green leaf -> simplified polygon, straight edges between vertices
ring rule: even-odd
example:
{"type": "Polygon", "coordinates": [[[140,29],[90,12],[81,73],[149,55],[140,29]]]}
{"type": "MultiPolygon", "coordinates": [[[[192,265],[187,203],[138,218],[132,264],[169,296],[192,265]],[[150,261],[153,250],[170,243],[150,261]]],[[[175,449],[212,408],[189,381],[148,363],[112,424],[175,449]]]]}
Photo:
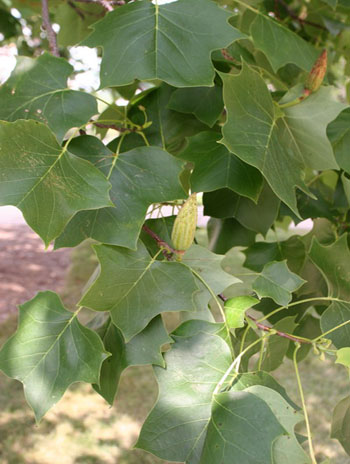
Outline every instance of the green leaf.
{"type": "MultiPolygon", "coordinates": [[[[278,368],[283,362],[284,358],[287,353],[290,344],[289,340],[280,336],[276,335],[271,335],[268,339],[265,345],[265,349],[264,354],[262,359],[261,370],[266,371],[272,371],[278,368]]],[[[295,322],[296,316],[289,316],[277,322],[272,328],[276,330],[285,333],[293,334],[294,331],[297,326],[295,322]]]]}
{"type": "MultiPolygon", "coordinates": [[[[345,322],[350,321],[350,303],[333,302],[322,315],[321,318],[321,328],[323,333],[328,331],[337,327],[345,322]]],[[[326,335],[326,338],[330,339],[336,347],[338,349],[348,347],[350,347],[350,323],[348,323],[326,335]]]]}
{"type": "Polygon", "coordinates": [[[35,59],[24,57],[18,58],[17,66],[9,78],[0,88],[0,99],[2,103],[0,109],[0,120],[15,121],[19,119],[32,119],[48,124],[61,142],[68,129],[74,127],[79,127],[86,123],[97,111],[96,101],[93,96],[83,92],[67,89],[67,80],[74,68],[65,60],[45,53],[35,59]]]}
{"type": "Polygon", "coordinates": [[[187,337],[174,337],[175,342],[170,351],[165,354],[166,369],[155,367],[155,372],[159,386],[159,396],[156,404],[143,425],[139,439],[136,446],[154,454],[165,460],[185,462],[189,464],[198,464],[202,448],[211,414],[211,404],[214,390],[230,364],[231,357],[228,345],[218,336],[200,332],[193,336],[187,337]]]}
{"type": "Polygon", "coordinates": [[[272,389],[260,385],[256,385],[246,389],[247,392],[252,393],[263,400],[270,408],[276,418],[288,433],[278,437],[272,444],[273,454],[273,464],[294,464],[298,463],[307,464],[311,464],[311,460],[300,445],[294,431],[295,426],[304,419],[303,415],[293,408],[279,393],[272,389]]]}
{"type": "Polygon", "coordinates": [[[155,257],[151,257],[143,244],[139,242],[136,252],[119,247],[104,245],[98,245],[94,247],[101,266],[101,270],[98,278],[82,299],[81,304],[97,311],[110,311],[113,322],[121,331],[126,341],[128,341],[144,329],[154,317],[165,311],[194,311],[193,296],[198,289],[191,272],[186,266],[177,262],[157,261],[155,257]]]}
{"type": "Polygon", "coordinates": [[[117,392],[121,374],[128,366],[138,365],[153,364],[165,367],[164,359],[161,353],[161,347],[165,344],[173,341],[168,335],[163,324],[161,317],[157,316],[148,325],[144,330],[134,337],[126,344],[119,329],[115,326],[109,317],[102,326],[97,331],[103,342],[106,350],[113,355],[105,360],[102,366],[99,385],[94,385],[94,389],[112,406],[117,392]]]}
{"type": "Polygon", "coordinates": [[[245,227],[256,232],[265,235],[275,220],[280,206],[280,200],[272,191],[268,184],[264,182],[260,195],[256,203],[250,199],[239,195],[227,189],[222,189],[204,194],[203,199],[205,214],[215,217],[225,218],[234,217],[245,227]]]}
{"type": "Polygon", "coordinates": [[[196,319],[192,319],[184,322],[172,332],[172,336],[183,337],[187,337],[196,335],[202,332],[212,335],[217,335],[224,339],[227,343],[228,334],[224,323],[220,323],[212,322],[204,320],[196,319]]]}
{"type": "Polygon", "coordinates": [[[323,87],[299,104],[282,110],[273,101],[269,91],[262,77],[246,65],[238,76],[221,74],[224,85],[224,99],[228,114],[227,121],[223,129],[223,138],[222,143],[233,153],[249,164],[259,169],[265,177],[275,194],[291,208],[298,215],[295,193],[295,186],[306,193],[310,193],[304,181],[304,175],[306,168],[320,170],[337,169],[337,164],[334,157],[332,147],[326,135],[326,127],[339,113],[344,106],[332,99],[332,89],[323,87]],[[245,90],[249,87],[249,93],[245,90]]]}
{"type": "Polygon", "coordinates": [[[103,6],[97,3],[95,4],[72,4],[76,7],[74,9],[71,4],[63,3],[57,7],[55,15],[55,22],[61,26],[58,35],[58,44],[63,47],[66,47],[70,45],[75,45],[89,35],[91,31],[89,27],[92,24],[97,21],[104,12],[103,6]]]}
{"type": "MultiPolygon", "coordinates": [[[[100,209],[96,211],[85,211],[78,214],[71,220],[64,232],[55,242],[55,248],[74,246],[89,237],[106,244],[117,245],[133,249],[137,247],[137,242],[148,208],[152,203],[156,203],[185,198],[185,193],[180,183],[179,176],[182,169],[182,163],[165,151],[157,147],[141,147],[118,155],[115,163],[110,167],[111,173],[109,178],[112,185],[111,198],[115,207],[100,209]]],[[[91,136],[83,136],[76,140],[70,148],[75,155],[90,160],[94,159],[94,165],[99,166],[106,172],[106,164],[112,163],[113,153],[96,138],[91,136]]]]}
{"type": "Polygon", "coordinates": [[[335,362],[343,365],[346,367],[350,368],[350,347],[346,347],[338,350],[336,354],[337,354],[337,358],[335,362]]]}
{"type": "Polygon", "coordinates": [[[350,108],[347,108],[339,114],[335,120],[331,122],[327,128],[327,135],[333,146],[335,157],[340,167],[349,173],[350,173],[350,160],[349,156],[350,134],[350,108]]]}
{"type": "Polygon", "coordinates": [[[173,110],[183,113],[189,113],[194,115],[202,122],[210,127],[213,127],[222,112],[224,107],[222,95],[222,87],[215,85],[217,86],[211,87],[186,88],[178,89],[172,94],[168,107],[173,110]]]}
{"type": "Polygon", "coordinates": [[[243,162],[233,154],[228,151],[223,145],[217,144],[220,139],[220,134],[213,132],[201,132],[201,133],[189,139],[187,148],[177,156],[188,161],[193,162],[195,166],[190,179],[192,190],[198,192],[208,192],[226,187],[255,201],[258,199],[262,185],[262,178],[259,172],[255,169],[243,162]]]}
{"type": "Polygon", "coordinates": [[[191,114],[179,113],[168,108],[169,101],[175,89],[167,84],[163,83],[159,88],[153,89],[137,96],[134,104],[128,114],[128,117],[135,123],[139,125],[144,124],[145,117],[143,112],[137,107],[141,105],[146,109],[147,119],[152,122],[151,126],[147,128],[144,132],[150,145],[155,145],[163,147],[172,153],[176,153],[181,149],[185,143],[185,138],[206,130],[209,128],[191,114]]]}
{"type": "Polygon", "coordinates": [[[160,79],[178,87],[212,86],[214,77],[214,69],[210,59],[210,51],[223,48],[244,35],[228,24],[229,13],[208,0],[183,0],[159,6],[145,0],[131,3],[119,8],[94,25],[94,31],[82,44],[90,47],[103,46],[103,55],[101,70],[101,87],[118,86],[129,84],[136,78],[140,80],[160,79]]]}
{"type": "Polygon", "coordinates": [[[70,153],[66,147],[61,147],[53,134],[47,126],[32,120],[28,121],[19,120],[13,123],[0,122],[0,205],[13,205],[21,210],[27,222],[40,236],[47,245],[61,233],[68,222],[78,210],[102,208],[111,204],[108,194],[110,185],[103,174],[88,162],[77,157],[70,153]]]}
{"type": "Polygon", "coordinates": [[[321,245],[316,238],[313,238],[309,254],[310,257],[313,262],[321,272],[327,283],[329,295],[335,297],[346,300],[350,300],[350,252],[348,247],[346,234],[344,234],[336,241],[332,245],[326,246],[321,245]]]}
{"type": "MultiPolygon", "coordinates": [[[[224,256],[216,254],[203,247],[194,244],[183,256],[182,263],[198,273],[215,295],[223,292],[226,288],[235,283],[240,282],[240,280],[224,271],[221,265],[224,256]]],[[[202,281],[195,276],[197,285],[199,287],[199,291],[194,295],[194,300],[197,311],[200,311],[207,307],[212,295],[202,281]]]]}
{"type": "MultiPolygon", "coordinates": [[[[266,402],[248,390],[239,392],[231,391],[219,394],[214,397],[212,416],[210,420],[200,461],[201,464],[221,463],[226,464],[272,464],[272,446],[276,439],[285,432],[283,428],[266,402]]],[[[258,391],[264,387],[258,386],[254,388],[258,391]]]]}
{"type": "Polygon", "coordinates": [[[322,0],[323,2],[327,4],[333,8],[336,8],[338,1],[339,0],[322,0]]]}
{"type": "Polygon", "coordinates": [[[33,299],[20,306],[18,330],[3,346],[0,353],[0,369],[8,376],[23,382],[26,399],[33,410],[38,422],[48,410],[61,399],[65,391],[72,383],[80,381],[91,383],[99,383],[100,370],[102,361],[110,355],[104,349],[101,340],[93,331],[81,325],[76,317],[77,313],[72,313],[65,309],[60,299],[54,292],[39,292],[33,299]]]}
{"type": "Polygon", "coordinates": [[[12,37],[18,34],[20,29],[20,24],[18,20],[9,12],[1,8],[0,9],[0,32],[3,36],[5,40],[12,37]]]}
{"type": "Polygon", "coordinates": [[[293,273],[287,268],[286,260],[281,262],[271,262],[265,265],[262,272],[253,282],[253,288],[259,296],[260,298],[267,297],[271,298],[278,304],[282,306],[287,306],[292,299],[292,293],[302,286],[306,282],[296,274],[293,273]]]}
{"type": "MultiPolygon", "coordinates": [[[[173,247],[171,239],[171,235],[173,226],[176,216],[167,216],[154,219],[149,219],[145,221],[145,225],[147,226],[161,238],[166,243],[173,247]]],[[[147,233],[142,229],[140,236],[140,238],[148,250],[151,255],[155,255],[159,251],[159,247],[155,240],[147,233]]],[[[164,256],[159,254],[158,260],[162,260],[164,256]]]]}
{"type": "Polygon", "coordinates": [[[262,371],[256,371],[252,372],[249,372],[238,375],[233,382],[232,389],[236,391],[241,391],[253,386],[258,385],[264,386],[275,391],[294,409],[300,409],[290,398],[287,393],[284,387],[279,384],[272,375],[266,372],[262,371]]]}
{"type": "Polygon", "coordinates": [[[244,327],[245,315],[246,310],[247,310],[259,302],[256,298],[249,296],[237,296],[239,297],[230,298],[226,301],[224,307],[225,309],[226,321],[229,327],[229,328],[233,329],[241,327],[244,327]]]}
{"type": "Polygon", "coordinates": [[[331,438],[338,439],[341,444],[348,455],[350,456],[350,443],[349,439],[350,433],[350,396],[347,396],[338,403],[334,410],[332,419],[331,438]]]}
{"type": "Polygon", "coordinates": [[[224,219],[225,220],[211,218],[208,224],[209,248],[216,253],[225,253],[233,247],[236,246],[251,246],[255,241],[256,233],[247,229],[240,224],[236,219],[232,218],[224,219]]]}
{"type": "Polygon", "coordinates": [[[314,63],[319,56],[319,52],[308,42],[303,39],[295,33],[285,27],[279,22],[274,20],[270,17],[258,14],[251,26],[250,30],[255,46],[259,49],[264,52],[270,62],[275,73],[283,66],[289,63],[293,63],[305,71],[310,71],[314,63]]]}
{"type": "Polygon", "coordinates": [[[243,251],[246,257],[244,264],[245,267],[257,272],[261,272],[265,264],[272,261],[281,261],[286,258],[287,264],[291,271],[299,274],[305,261],[306,255],[305,246],[298,236],[291,236],[288,240],[279,242],[257,242],[243,251]]]}

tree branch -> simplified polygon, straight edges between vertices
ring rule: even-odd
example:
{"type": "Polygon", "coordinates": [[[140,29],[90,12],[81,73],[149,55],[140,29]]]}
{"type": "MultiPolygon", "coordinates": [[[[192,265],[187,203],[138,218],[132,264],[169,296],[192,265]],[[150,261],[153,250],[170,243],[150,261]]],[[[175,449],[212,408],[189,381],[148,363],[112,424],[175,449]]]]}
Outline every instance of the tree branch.
{"type": "Polygon", "coordinates": [[[172,256],[177,253],[177,251],[171,247],[168,243],[163,240],[153,231],[146,225],[144,224],[142,228],[146,233],[156,241],[157,245],[161,248],[163,253],[167,260],[171,260],[172,256]]]}
{"type": "Polygon", "coordinates": [[[298,16],[289,6],[285,1],[286,0],[275,0],[275,10],[276,18],[279,19],[279,13],[278,9],[277,4],[280,4],[285,10],[290,17],[295,20],[301,25],[309,25],[316,28],[323,30],[328,30],[323,25],[310,21],[309,21],[298,16]]]}
{"type": "MultiPolygon", "coordinates": [[[[246,317],[255,322],[256,326],[261,330],[266,331],[264,332],[269,332],[273,331],[275,335],[288,339],[294,342],[302,343],[306,344],[310,344],[313,342],[303,339],[301,339],[290,334],[285,333],[277,330],[272,327],[266,326],[266,325],[259,322],[257,322],[256,318],[246,313],[246,317]]],[[[218,297],[224,302],[228,300],[223,294],[219,294],[218,297]]]]}
{"type": "Polygon", "coordinates": [[[42,15],[43,27],[46,31],[47,37],[49,43],[49,47],[51,54],[57,57],[59,57],[60,56],[58,47],[56,34],[52,27],[50,20],[49,13],[48,0],[42,0],[42,15]]]}

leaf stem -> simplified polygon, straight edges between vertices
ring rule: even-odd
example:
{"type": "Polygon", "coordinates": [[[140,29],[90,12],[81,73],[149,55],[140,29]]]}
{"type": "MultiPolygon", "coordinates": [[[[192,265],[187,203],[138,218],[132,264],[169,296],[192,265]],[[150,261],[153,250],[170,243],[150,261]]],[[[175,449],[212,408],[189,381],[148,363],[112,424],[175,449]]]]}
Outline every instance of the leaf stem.
{"type": "MultiPolygon", "coordinates": [[[[202,277],[199,273],[197,273],[194,269],[190,268],[191,272],[200,280],[207,289],[215,301],[217,305],[218,305],[226,327],[227,327],[226,320],[225,313],[217,296],[215,293],[207,283],[202,277]]],[[[227,328],[227,329],[229,333],[229,329],[227,328]]]]}
{"type": "Polygon", "coordinates": [[[118,145],[115,154],[114,154],[112,163],[109,171],[107,176],[107,180],[109,180],[113,172],[114,168],[119,156],[122,143],[126,135],[125,132],[121,137],[118,143],[118,145]]]}
{"type": "Polygon", "coordinates": [[[340,299],[333,297],[312,297],[314,298],[310,298],[302,300],[297,301],[289,304],[285,306],[281,306],[259,319],[255,322],[259,323],[267,319],[281,311],[300,304],[317,301],[335,301],[345,303],[350,303],[340,299]]]}
{"type": "Polygon", "coordinates": [[[311,430],[306,406],[305,401],[301,380],[298,367],[297,357],[297,353],[301,346],[299,343],[296,343],[296,347],[293,354],[293,362],[295,370],[298,387],[305,419],[305,421],[307,432],[309,448],[310,456],[313,464],[317,464],[313,447],[311,430]]]}
{"type": "Polygon", "coordinates": [[[319,340],[323,338],[329,334],[348,324],[350,323],[350,320],[348,320],[331,329],[323,333],[314,339],[313,338],[312,343],[316,343],[319,340]]]}
{"type": "Polygon", "coordinates": [[[259,358],[258,365],[258,371],[262,370],[261,369],[262,362],[264,353],[264,351],[266,340],[264,337],[261,341],[261,346],[259,358]]]}
{"type": "MultiPolygon", "coordinates": [[[[292,341],[302,343],[306,343],[311,344],[312,340],[301,337],[295,337],[294,335],[279,331],[279,330],[274,329],[274,327],[270,327],[265,325],[261,323],[255,318],[252,316],[246,313],[246,317],[253,321],[259,329],[268,332],[273,331],[275,335],[277,335],[281,337],[286,338],[292,341]]],[[[219,294],[218,297],[224,301],[227,301],[228,297],[227,299],[223,294],[219,294]]],[[[246,333],[243,334],[241,345],[241,352],[242,350],[242,343],[243,345],[246,337],[246,333]]],[[[247,333],[250,327],[248,324],[246,331],[247,333]]]]}
{"type": "MultiPolygon", "coordinates": [[[[262,337],[256,340],[252,343],[236,357],[224,374],[216,386],[216,387],[213,393],[214,395],[219,393],[226,380],[234,368],[236,370],[236,374],[238,374],[240,364],[241,360],[244,355],[248,351],[257,344],[261,342],[264,339],[269,337],[271,335],[267,334],[262,337]]],[[[229,384],[232,385],[232,382],[229,384]]],[[[232,381],[234,380],[233,378],[232,381]]]]}
{"type": "Polygon", "coordinates": [[[282,109],[287,108],[298,105],[299,104],[307,98],[310,94],[310,92],[309,91],[305,89],[304,92],[304,94],[289,102],[282,104],[277,105],[282,109]]]}

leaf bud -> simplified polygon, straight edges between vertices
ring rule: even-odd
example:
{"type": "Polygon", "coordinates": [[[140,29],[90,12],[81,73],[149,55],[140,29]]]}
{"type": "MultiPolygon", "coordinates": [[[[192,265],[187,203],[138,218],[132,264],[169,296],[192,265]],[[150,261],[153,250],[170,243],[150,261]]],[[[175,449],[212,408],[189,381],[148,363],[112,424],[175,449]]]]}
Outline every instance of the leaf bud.
{"type": "Polygon", "coordinates": [[[186,201],[183,205],[178,214],[176,218],[173,226],[171,239],[176,250],[181,251],[186,251],[192,244],[194,239],[197,223],[197,204],[196,193],[193,193],[186,201]]]}
{"type": "Polygon", "coordinates": [[[317,91],[320,87],[324,79],[327,69],[327,51],[325,48],[322,53],[316,61],[306,79],[304,87],[307,92],[311,93],[317,91]]]}

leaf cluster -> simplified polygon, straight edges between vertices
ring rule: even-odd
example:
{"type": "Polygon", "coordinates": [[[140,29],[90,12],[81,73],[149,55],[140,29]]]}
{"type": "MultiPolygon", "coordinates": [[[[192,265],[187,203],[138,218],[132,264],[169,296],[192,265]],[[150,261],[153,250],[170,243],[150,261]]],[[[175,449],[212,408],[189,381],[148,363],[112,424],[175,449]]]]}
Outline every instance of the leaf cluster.
{"type": "MultiPolygon", "coordinates": [[[[327,357],[350,369],[350,118],[349,95],[350,57],[350,9],[347,0],[274,1],[266,0],[179,0],[168,3],[157,1],[49,1],[51,22],[60,25],[57,38],[41,29],[41,0],[0,0],[0,42],[17,47],[19,56],[10,77],[0,86],[0,204],[20,208],[28,225],[40,236],[46,247],[73,247],[90,238],[99,263],[73,313],[67,310],[57,295],[48,289],[20,306],[18,329],[0,350],[0,370],[23,383],[25,396],[39,422],[73,382],[87,382],[110,404],[114,403],[122,371],[133,365],[153,365],[159,388],[159,398],[144,424],[136,446],[165,460],[193,464],[317,464],[298,366],[307,356],[327,357]],[[183,202],[195,191],[208,222],[199,222],[195,242],[188,250],[175,250],[171,238],[175,217],[183,202]],[[100,59],[99,88],[73,86],[79,72],[72,45],[94,48],[100,59]],[[292,361],[300,394],[300,408],[271,374],[283,363],[292,361]],[[322,87],[309,91],[304,84],[323,48],[328,51],[328,65],[322,87]],[[306,421],[308,452],[294,427],[306,421]],[[85,307],[97,313],[86,326],[78,320],[85,307]],[[178,327],[168,330],[166,312],[178,315],[178,327]],[[52,55],[53,40],[57,41],[60,57],[52,55]]],[[[350,396],[335,405],[332,421],[332,434],[349,454],[350,396]]]]}

